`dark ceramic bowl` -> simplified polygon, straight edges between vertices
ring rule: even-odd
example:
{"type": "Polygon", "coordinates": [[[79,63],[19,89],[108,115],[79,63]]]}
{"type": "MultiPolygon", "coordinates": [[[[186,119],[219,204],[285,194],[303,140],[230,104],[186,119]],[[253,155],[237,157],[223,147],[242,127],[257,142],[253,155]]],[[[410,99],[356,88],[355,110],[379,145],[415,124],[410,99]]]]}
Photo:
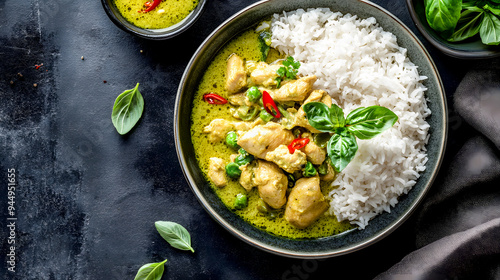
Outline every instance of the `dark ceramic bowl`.
{"type": "Polygon", "coordinates": [[[206,0],[199,0],[199,3],[195,9],[185,18],[180,22],[170,27],[161,29],[148,29],[140,28],[132,24],[125,19],[120,13],[112,0],[101,0],[103,6],[106,13],[113,23],[121,29],[127,32],[140,37],[148,39],[157,40],[163,40],[171,38],[178,35],[186,30],[197,20],[204,8],[206,0]]]}
{"type": "Polygon", "coordinates": [[[452,57],[463,59],[483,59],[496,57],[500,57],[500,46],[490,46],[483,44],[478,37],[470,38],[473,40],[466,40],[462,42],[457,42],[455,43],[449,42],[441,37],[438,33],[431,28],[427,22],[425,12],[424,0],[406,0],[410,14],[417,28],[428,41],[435,47],[445,54],[452,57]]]}
{"type": "Polygon", "coordinates": [[[234,235],[254,246],[279,255],[301,258],[320,258],[346,254],[370,245],[386,236],[399,226],[411,215],[430,187],[436,176],[443,157],[447,132],[447,109],[443,86],[436,68],[430,56],[414,34],[400,21],[384,9],[368,1],[344,0],[286,0],[271,0],[258,2],[240,11],[223,23],[203,42],[189,62],[181,80],[177,93],[174,116],[174,128],[176,151],[185,176],[196,197],[213,218],[234,235]],[[248,224],[225,206],[211,188],[198,166],[191,139],[190,126],[190,119],[193,97],[203,73],[212,59],[225,43],[242,31],[274,13],[312,7],[327,7],[334,11],[355,14],[362,18],[375,17],[381,26],[397,36],[399,45],[408,49],[409,58],[419,67],[420,74],[429,77],[426,81],[428,104],[433,113],[427,120],[430,125],[430,138],[427,146],[429,160],[424,171],[415,186],[407,195],[400,197],[400,202],[388,213],[384,213],[374,218],[364,230],[352,230],[343,234],[319,239],[295,240],[274,236],[248,224]]]}

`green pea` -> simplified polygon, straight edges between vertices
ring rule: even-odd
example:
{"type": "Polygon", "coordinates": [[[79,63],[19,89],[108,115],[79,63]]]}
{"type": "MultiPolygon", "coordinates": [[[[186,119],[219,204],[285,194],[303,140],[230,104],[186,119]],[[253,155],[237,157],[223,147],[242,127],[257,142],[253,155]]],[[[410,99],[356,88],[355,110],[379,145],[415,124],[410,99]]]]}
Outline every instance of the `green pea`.
{"type": "Polygon", "coordinates": [[[226,170],[226,174],[231,178],[235,179],[239,178],[241,174],[241,170],[239,169],[239,165],[233,162],[232,162],[228,164],[227,163],[225,170],[226,170]]]}
{"type": "Polygon", "coordinates": [[[259,89],[255,86],[251,86],[246,92],[246,95],[250,102],[256,102],[261,98],[262,94],[259,89]]]}
{"type": "Polygon", "coordinates": [[[241,147],[238,151],[238,153],[244,156],[246,156],[250,155],[247,151],[242,148],[241,147]]]}
{"type": "Polygon", "coordinates": [[[246,155],[240,154],[235,158],[234,162],[240,166],[242,166],[248,163],[249,163],[254,160],[254,156],[249,154],[246,155]]]}
{"type": "Polygon", "coordinates": [[[246,207],[247,207],[248,203],[248,199],[246,195],[241,193],[238,193],[236,197],[233,204],[234,208],[240,210],[246,207]]]}
{"type": "Polygon", "coordinates": [[[265,110],[263,110],[265,109],[261,110],[259,115],[261,119],[265,121],[266,122],[267,122],[271,121],[274,117],[265,110]]]}
{"type": "Polygon", "coordinates": [[[303,172],[304,177],[312,177],[316,175],[317,173],[317,172],[314,166],[311,162],[308,161],[306,164],[305,168],[303,172]]]}
{"type": "Polygon", "coordinates": [[[232,131],[227,133],[225,141],[228,146],[234,149],[238,149],[239,147],[238,143],[237,145],[238,136],[236,132],[232,131]]]}

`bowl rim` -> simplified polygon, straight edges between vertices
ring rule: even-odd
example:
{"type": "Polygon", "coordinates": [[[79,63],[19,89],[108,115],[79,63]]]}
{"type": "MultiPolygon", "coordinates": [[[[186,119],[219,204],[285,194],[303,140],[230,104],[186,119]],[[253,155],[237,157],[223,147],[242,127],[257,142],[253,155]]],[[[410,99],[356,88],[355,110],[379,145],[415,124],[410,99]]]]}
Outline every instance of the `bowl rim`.
{"type": "Polygon", "coordinates": [[[119,11],[114,8],[114,4],[112,0],[101,0],[102,5],[107,15],[116,26],[127,33],[135,35],[141,38],[153,40],[164,40],[172,38],[184,32],[196,22],[204,10],[205,4],[207,0],[199,0],[198,4],[193,11],[192,11],[183,19],[178,23],[170,27],[163,29],[158,29],[158,31],[154,31],[154,29],[148,29],[137,27],[130,23],[121,15],[119,11]]]}
{"type": "Polygon", "coordinates": [[[418,16],[416,11],[414,5],[415,0],[406,0],[406,4],[413,22],[419,31],[425,38],[428,41],[435,47],[442,52],[447,55],[455,58],[472,60],[473,59],[485,59],[499,57],[500,55],[500,46],[498,51],[491,50],[485,49],[486,50],[468,51],[462,50],[458,48],[454,48],[448,47],[444,45],[437,39],[439,35],[430,34],[427,29],[423,25],[428,26],[427,22],[422,22],[418,16]]]}
{"type": "MultiPolygon", "coordinates": [[[[265,3],[280,0],[263,0],[245,7],[230,17],[221,24],[212,32],[207,37],[200,45],[190,60],[185,69],[180,82],[176,96],[174,112],[174,141],[178,158],[181,168],[189,186],[203,207],[210,215],[216,221],[232,234],[247,243],[263,250],[277,255],[294,258],[309,259],[319,259],[342,255],[354,252],[362,249],[379,241],[387,236],[399,227],[403,222],[407,220],[420,204],[435,180],[443,160],[446,148],[448,116],[447,115],[447,102],[443,84],[437,68],[432,58],[422,43],[414,33],[400,20],[387,10],[378,5],[367,0],[354,0],[371,6],[379,10],[388,16],[403,28],[425,55],[430,67],[434,73],[441,98],[439,106],[443,109],[441,118],[442,124],[439,142],[440,148],[438,152],[436,165],[430,174],[429,179],[425,185],[422,192],[415,200],[411,202],[409,209],[382,230],[375,235],[363,240],[363,242],[349,245],[341,248],[326,252],[298,252],[291,250],[281,248],[262,242],[247,235],[237,229],[216,212],[196,186],[195,180],[188,170],[183,150],[181,148],[181,142],[179,128],[180,115],[179,114],[181,95],[187,81],[186,79],[195,61],[199,60],[200,53],[213,38],[226,26],[241,15],[265,3]]],[[[333,237],[341,237],[345,232],[333,237]]]]}

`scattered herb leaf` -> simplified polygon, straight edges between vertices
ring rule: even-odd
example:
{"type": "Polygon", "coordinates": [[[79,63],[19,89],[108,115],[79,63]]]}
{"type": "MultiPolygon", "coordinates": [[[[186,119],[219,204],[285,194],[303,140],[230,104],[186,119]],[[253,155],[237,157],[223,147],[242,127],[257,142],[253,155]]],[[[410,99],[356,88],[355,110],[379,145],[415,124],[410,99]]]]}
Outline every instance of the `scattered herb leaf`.
{"type": "Polygon", "coordinates": [[[138,271],[134,279],[135,280],[160,280],[163,274],[164,270],[164,264],[167,260],[162,261],[164,262],[154,263],[149,263],[142,266],[138,271]]]}
{"type": "Polygon", "coordinates": [[[191,252],[195,252],[191,245],[191,238],[189,233],[184,227],[177,223],[168,221],[155,221],[155,226],[159,233],[172,247],[183,250],[190,250],[191,252]]]}
{"type": "Polygon", "coordinates": [[[125,91],[118,96],[115,101],[111,117],[114,125],[119,134],[123,135],[129,132],[136,124],[142,115],[144,107],[144,101],[142,96],[138,89],[140,83],[137,83],[136,87],[125,91]]]}

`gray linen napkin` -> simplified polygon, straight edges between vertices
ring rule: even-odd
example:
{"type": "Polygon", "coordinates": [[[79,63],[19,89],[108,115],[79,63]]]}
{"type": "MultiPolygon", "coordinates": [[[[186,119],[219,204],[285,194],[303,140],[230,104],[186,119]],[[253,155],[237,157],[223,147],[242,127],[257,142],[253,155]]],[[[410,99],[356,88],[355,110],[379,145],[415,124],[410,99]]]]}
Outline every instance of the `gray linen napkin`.
{"type": "Polygon", "coordinates": [[[479,68],[471,71],[466,75],[456,90],[454,97],[454,107],[458,114],[477,131],[476,135],[471,135],[453,159],[449,167],[440,171],[446,174],[441,182],[435,183],[419,212],[416,221],[415,239],[417,250],[409,254],[387,271],[379,275],[374,279],[500,279],[500,103],[500,72],[497,60],[482,63],[479,68]]]}

